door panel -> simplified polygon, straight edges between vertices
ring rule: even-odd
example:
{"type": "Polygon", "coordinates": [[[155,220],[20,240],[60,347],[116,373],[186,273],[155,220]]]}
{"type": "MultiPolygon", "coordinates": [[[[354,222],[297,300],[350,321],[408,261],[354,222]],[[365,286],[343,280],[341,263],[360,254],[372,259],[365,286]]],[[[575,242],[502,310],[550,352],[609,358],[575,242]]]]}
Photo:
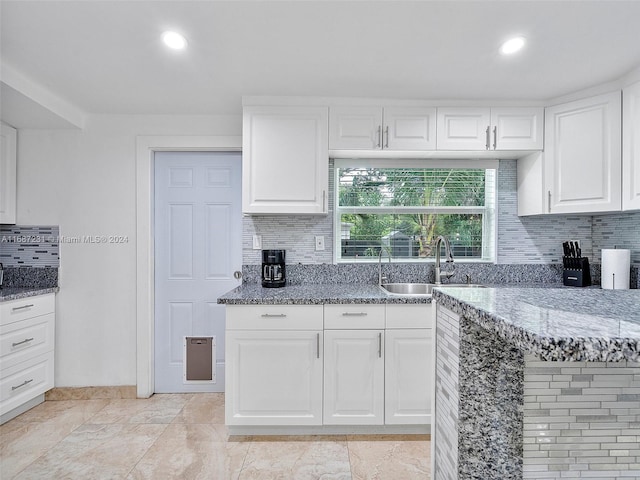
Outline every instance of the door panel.
{"type": "Polygon", "coordinates": [[[382,425],[384,421],[384,366],[383,351],[384,334],[382,330],[325,330],[325,362],[323,420],[325,425],[382,425]]]}
{"type": "Polygon", "coordinates": [[[224,391],[224,353],[225,307],[216,303],[219,296],[240,284],[232,274],[242,268],[241,164],[241,153],[187,152],[158,152],[155,156],[155,209],[154,214],[155,234],[155,393],[207,391],[224,391]],[[215,378],[212,382],[184,382],[184,336],[216,337],[215,346],[216,361],[215,378]]]}

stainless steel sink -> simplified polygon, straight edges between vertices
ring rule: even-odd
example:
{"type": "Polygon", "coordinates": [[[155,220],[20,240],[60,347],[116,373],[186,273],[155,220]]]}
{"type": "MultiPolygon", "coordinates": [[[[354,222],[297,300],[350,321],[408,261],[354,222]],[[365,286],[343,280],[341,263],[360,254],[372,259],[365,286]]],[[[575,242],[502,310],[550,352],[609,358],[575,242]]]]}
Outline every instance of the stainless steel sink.
{"type": "Polygon", "coordinates": [[[449,284],[433,285],[436,287],[445,287],[466,288],[486,288],[486,286],[481,284],[466,284],[468,283],[460,284],[451,284],[447,283],[449,284]]]}
{"type": "Polygon", "coordinates": [[[425,283],[392,283],[388,284],[383,284],[379,286],[384,292],[390,295],[413,296],[431,296],[432,290],[435,284],[425,283]]]}
{"type": "Polygon", "coordinates": [[[480,284],[442,284],[438,285],[430,283],[391,283],[389,284],[383,284],[379,286],[386,294],[396,296],[431,296],[433,288],[440,287],[473,288],[485,288],[485,286],[480,284]]]}

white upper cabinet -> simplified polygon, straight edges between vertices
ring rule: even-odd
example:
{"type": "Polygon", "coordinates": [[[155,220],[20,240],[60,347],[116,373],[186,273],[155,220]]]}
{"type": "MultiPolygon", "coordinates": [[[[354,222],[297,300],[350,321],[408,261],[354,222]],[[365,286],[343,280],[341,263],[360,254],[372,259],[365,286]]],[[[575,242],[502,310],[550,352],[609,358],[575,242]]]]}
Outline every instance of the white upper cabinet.
{"type": "Polygon", "coordinates": [[[327,214],[328,168],[328,108],[312,106],[244,106],[243,114],[243,213],[262,214],[327,214]]]}
{"type": "Polygon", "coordinates": [[[16,220],[16,152],[17,133],[15,129],[5,124],[0,124],[1,129],[0,142],[0,224],[15,224],[16,220]]]}
{"type": "Polygon", "coordinates": [[[329,148],[333,150],[385,150],[406,151],[435,150],[435,125],[436,109],[431,107],[393,107],[361,106],[331,106],[330,110],[329,129],[329,148]]]}
{"type": "Polygon", "coordinates": [[[457,108],[437,108],[437,150],[543,150],[543,109],[535,107],[470,108],[461,107],[457,108]]]}
{"type": "Polygon", "coordinates": [[[640,81],[623,90],[623,189],[622,210],[636,210],[640,209],[640,81]]]}
{"type": "Polygon", "coordinates": [[[490,125],[490,108],[438,108],[437,123],[437,148],[440,150],[485,150],[489,149],[490,141],[489,137],[490,125]]]}
{"type": "Polygon", "coordinates": [[[489,149],[498,150],[543,150],[544,125],[544,109],[535,107],[528,108],[512,107],[504,107],[502,108],[491,108],[491,133],[492,143],[489,149]]]}
{"type": "Polygon", "coordinates": [[[619,91],[613,93],[601,95],[548,108],[546,112],[546,145],[543,170],[548,213],[585,213],[612,211],[619,211],[621,206],[621,95],[619,91]]]}

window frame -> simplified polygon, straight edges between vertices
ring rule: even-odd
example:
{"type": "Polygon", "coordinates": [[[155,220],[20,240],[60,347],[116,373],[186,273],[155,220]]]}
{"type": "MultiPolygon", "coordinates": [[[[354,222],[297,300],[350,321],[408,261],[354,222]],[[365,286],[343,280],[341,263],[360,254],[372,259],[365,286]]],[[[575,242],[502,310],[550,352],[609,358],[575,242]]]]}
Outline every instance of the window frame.
{"type": "MultiPolygon", "coordinates": [[[[333,162],[332,173],[333,187],[333,239],[334,243],[333,254],[333,264],[349,264],[378,263],[377,257],[367,257],[343,259],[339,257],[342,249],[341,226],[341,214],[346,213],[364,213],[368,212],[383,214],[438,213],[449,214],[483,214],[483,222],[488,222],[487,213],[494,215],[490,231],[483,230],[482,258],[468,258],[454,259],[460,263],[478,263],[493,264],[497,263],[498,203],[498,159],[446,159],[439,158],[429,159],[347,158],[335,158],[333,162]],[[494,170],[494,184],[493,195],[485,200],[485,206],[465,206],[419,207],[339,207],[339,179],[338,172],[340,168],[410,168],[477,169],[494,170]],[[488,236],[486,246],[484,234],[488,236]]],[[[421,258],[405,258],[391,257],[391,263],[431,263],[435,261],[433,257],[421,258]]]]}

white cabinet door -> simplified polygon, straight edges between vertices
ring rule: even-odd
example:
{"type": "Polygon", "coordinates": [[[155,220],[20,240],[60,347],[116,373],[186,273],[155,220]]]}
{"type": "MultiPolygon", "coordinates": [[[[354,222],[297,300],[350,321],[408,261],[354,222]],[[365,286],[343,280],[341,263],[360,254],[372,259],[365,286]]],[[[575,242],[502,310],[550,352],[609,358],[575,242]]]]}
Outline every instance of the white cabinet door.
{"type": "Polygon", "coordinates": [[[322,425],[322,398],[323,346],[322,331],[227,331],[226,338],[226,425],[322,425]]]}
{"type": "Polygon", "coordinates": [[[1,129],[0,140],[0,224],[16,224],[16,148],[17,134],[15,129],[4,124],[0,124],[1,129]]]}
{"type": "Polygon", "coordinates": [[[325,330],[324,403],[323,412],[324,424],[331,425],[383,425],[384,418],[384,330],[325,330]]]}
{"type": "Polygon", "coordinates": [[[543,150],[543,138],[544,112],[543,108],[532,108],[506,107],[504,108],[491,108],[491,138],[492,142],[489,148],[493,150],[543,150]]]}
{"type": "Polygon", "coordinates": [[[383,148],[388,150],[407,151],[434,150],[436,149],[435,121],[436,117],[436,109],[428,107],[384,107],[384,115],[383,148]]]}
{"type": "Polygon", "coordinates": [[[543,150],[543,122],[544,109],[535,107],[472,108],[460,107],[462,108],[438,108],[437,115],[437,150],[543,150]]]}
{"type": "Polygon", "coordinates": [[[487,150],[490,145],[490,108],[437,108],[437,150],[487,150]]]}
{"type": "Polygon", "coordinates": [[[640,81],[624,89],[623,94],[623,197],[622,210],[636,210],[640,209],[640,81]]]}
{"type": "Polygon", "coordinates": [[[589,213],[611,211],[619,211],[621,207],[621,98],[620,91],[547,108],[546,112],[545,129],[546,145],[544,171],[547,200],[547,209],[549,213],[589,213]]]}
{"type": "Polygon", "coordinates": [[[383,150],[406,151],[435,150],[436,145],[435,132],[436,109],[429,107],[393,107],[361,106],[337,106],[330,108],[329,126],[329,148],[333,150],[383,150]]]}
{"type": "Polygon", "coordinates": [[[433,378],[432,352],[433,346],[432,329],[393,329],[385,331],[385,424],[431,424],[433,378]]]}
{"type": "Polygon", "coordinates": [[[327,214],[328,168],[328,109],[324,107],[284,106],[244,106],[243,114],[243,212],[258,214],[327,214]]]}
{"type": "Polygon", "coordinates": [[[342,106],[330,107],[329,126],[329,149],[364,150],[381,149],[383,140],[382,135],[383,112],[381,107],[372,107],[364,106],[360,107],[342,106]]]}

